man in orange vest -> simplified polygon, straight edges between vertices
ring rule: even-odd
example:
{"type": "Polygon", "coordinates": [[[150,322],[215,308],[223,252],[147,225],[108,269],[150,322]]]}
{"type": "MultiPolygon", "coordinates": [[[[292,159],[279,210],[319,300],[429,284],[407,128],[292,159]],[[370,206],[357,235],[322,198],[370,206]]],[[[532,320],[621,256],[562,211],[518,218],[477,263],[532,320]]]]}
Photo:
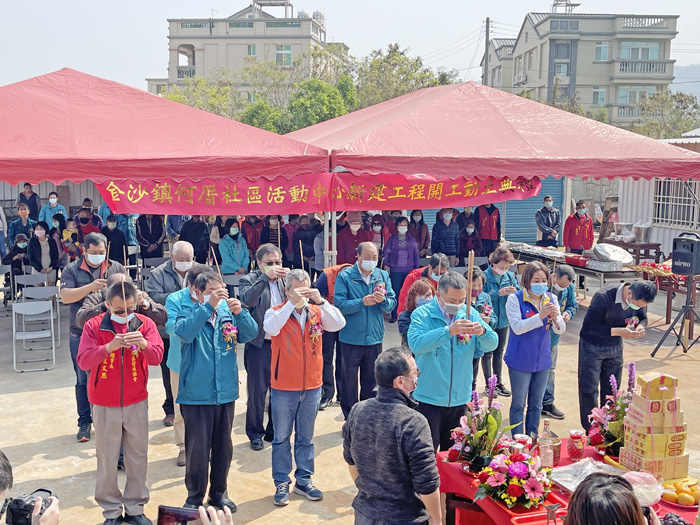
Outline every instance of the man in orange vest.
{"type": "Polygon", "coordinates": [[[312,484],[311,477],[314,472],[314,446],[313,441],[314,425],[321,397],[323,368],[322,335],[325,331],[337,331],[345,327],[345,319],[338,309],[322,298],[318,289],[310,288],[310,277],[304,270],[296,269],[290,271],[285,278],[286,302],[266,310],[263,324],[265,332],[270,335],[272,348],[271,371],[271,401],[274,435],[272,446],[272,471],[276,489],[274,503],[280,507],[289,503],[289,489],[292,460],[290,438],[294,426],[294,457],[296,464],[294,493],[301,495],[312,501],[322,500],[323,493],[312,484]]]}
{"type": "Polygon", "coordinates": [[[489,257],[492,252],[497,248],[501,238],[501,222],[499,210],[492,202],[487,204],[479,206],[475,212],[475,223],[482,242],[482,256],[489,257]]]}

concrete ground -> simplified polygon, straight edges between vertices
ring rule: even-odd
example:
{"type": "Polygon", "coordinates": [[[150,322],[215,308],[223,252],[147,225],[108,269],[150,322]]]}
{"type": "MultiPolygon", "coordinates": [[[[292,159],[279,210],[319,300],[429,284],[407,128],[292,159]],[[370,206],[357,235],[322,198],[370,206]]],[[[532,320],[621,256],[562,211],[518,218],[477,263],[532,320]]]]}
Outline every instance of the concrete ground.
{"type": "MultiPolygon", "coordinates": [[[[57,365],[52,371],[20,374],[12,369],[11,318],[0,319],[0,333],[6,334],[0,355],[0,449],[6,453],[14,467],[15,485],[10,495],[46,487],[52,489],[60,498],[62,522],[68,524],[97,524],[103,521],[100,507],[94,501],[95,442],[77,443],[74,388],[75,378],[68,349],[67,332],[67,307],[62,307],[63,325],[61,345],[57,352],[57,365]]],[[[271,450],[269,442],[261,452],[251,451],[244,430],[246,403],[245,372],[240,373],[242,397],[237,401],[233,432],[234,455],[229,476],[229,493],[239,509],[234,518],[235,523],[278,524],[353,523],[352,501],[356,491],[342,457],[342,414],[337,403],[318,415],[315,434],[316,456],[316,473],[312,481],[325,493],[321,502],[311,502],[292,494],[287,508],[275,507],[272,502],[274,486],[271,476],[271,450]]],[[[699,344],[686,355],[679,349],[669,353],[676,340],[670,337],[655,359],[648,356],[666,328],[660,318],[665,304],[665,296],[660,294],[650,313],[651,326],[645,339],[625,344],[625,362],[635,360],[639,371],[659,370],[679,377],[679,392],[689,427],[687,449],[690,453],[691,472],[697,476],[700,472],[700,422],[695,419],[696,397],[700,396],[700,372],[697,368],[699,344]]],[[[173,430],[163,426],[161,405],[164,395],[159,368],[153,367],[150,380],[149,465],[148,477],[151,494],[146,514],[155,520],[158,504],[181,506],[185,501],[184,469],[174,465],[178,450],[173,443],[173,430]]],[[[576,379],[578,334],[585,311],[585,305],[569,326],[561,342],[557,375],[556,405],[566,413],[566,420],[552,422],[553,431],[565,436],[569,429],[579,428],[576,379]]],[[[397,324],[387,324],[385,348],[399,344],[397,324]]],[[[485,380],[480,376],[477,387],[482,392],[485,380]]],[[[508,415],[508,399],[500,399],[506,403],[504,410],[508,415]]],[[[239,366],[242,371],[242,350],[239,354],[239,366]]],[[[122,487],[126,476],[120,473],[122,487]]]]}

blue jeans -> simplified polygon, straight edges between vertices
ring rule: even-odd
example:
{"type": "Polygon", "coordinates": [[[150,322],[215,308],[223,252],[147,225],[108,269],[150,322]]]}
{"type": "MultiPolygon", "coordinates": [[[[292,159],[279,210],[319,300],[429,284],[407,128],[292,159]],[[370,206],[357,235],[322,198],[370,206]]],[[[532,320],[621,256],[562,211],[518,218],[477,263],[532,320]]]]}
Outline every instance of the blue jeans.
{"type": "Polygon", "coordinates": [[[549,371],[547,384],[543,400],[543,406],[554,405],[555,374],[555,369],[557,364],[558,350],[558,344],[551,348],[551,353],[552,365],[549,371]]]}
{"type": "Polygon", "coordinates": [[[6,236],[5,237],[5,232],[4,230],[0,230],[0,258],[4,258],[7,254],[7,250],[5,242],[6,236]]]}
{"type": "Polygon", "coordinates": [[[274,432],[274,439],[272,443],[272,472],[275,485],[291,481],[289,475],[292,470],[292,462],[290,438],[294,426],[294,457],[296,464],[295,478],[298,485],[305,486],[311,483],[311,477],[314,472],[314,449],[313,438],[315,422],[320,403],[322,386],[313,390],[291,391],[285,391],[271,388],[271,401],[274,432]]]}
{"type": "Polygon", "coordinates": [[[509,372],[512,394],[510,413],[510,424],[519,424],[510,431],[514,434],[523,434],[523,413],[527,404],[527,408],[525,416],[525,433],[529,435],[538,431],[543,399],[549,374],[549,369],[536,372],[521,372],[509,366],[509,372]]]}
{"type": "Polygon", "coordinates": [[[76,382],[75,389],[78,417],[78,427],[92,423],[91,409],[87,389],[88,373],[80,368],[77,363],[77,358],[80,340],[80,335],[70,332],[69,337],[69,346],[74,369],[76,376],[76,382]]]}

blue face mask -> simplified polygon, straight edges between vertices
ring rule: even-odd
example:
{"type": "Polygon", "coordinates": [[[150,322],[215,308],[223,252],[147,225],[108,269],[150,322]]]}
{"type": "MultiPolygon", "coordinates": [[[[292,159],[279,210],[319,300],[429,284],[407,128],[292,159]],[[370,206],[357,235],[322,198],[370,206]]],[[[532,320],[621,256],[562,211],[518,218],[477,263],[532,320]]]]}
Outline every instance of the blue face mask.
{"type": "Polygon", "coordinates": [[[531,290],[532,294],[539,296],[543,295],[547,290],[549,286],[545,283],[537,283],[531,285],[531,290]]]}
{"type": "Polygon", "coordinates": [[[547,209],[552,208],[553,204],[553,202],[551,201],[544,201],[544,204],[547,209]]]}
{"type": "Polygon", "coordinates": [[[416,300],[416,302],[417,306],[421,306],[429,303],[432,302],[432,299],[430,299],[422,297],[418,297],[416,300]]]}
{"type": "Polygon", "coordinates": [[[441,276],[442,275],[434,274],[436,273],[431,273],[430,278],[436,282],[438,282],[441,276]]]}

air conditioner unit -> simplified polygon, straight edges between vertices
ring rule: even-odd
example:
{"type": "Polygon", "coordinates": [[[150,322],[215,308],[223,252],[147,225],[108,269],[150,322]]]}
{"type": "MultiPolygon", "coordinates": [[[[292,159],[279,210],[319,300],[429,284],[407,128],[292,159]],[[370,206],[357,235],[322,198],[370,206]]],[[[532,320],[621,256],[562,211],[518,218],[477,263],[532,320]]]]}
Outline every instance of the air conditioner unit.
{"type": "Polygon", "coordinates": [[[520,84],[522,79],[522,75],[521,74],[517,74],[516,76],[515,74],[515,84],[520,84]]]}
{"type": "Polygon", "coordinates": [[[522,76],[521,74],[521,82],[523,83],[527,83],[527,74],[523,74],[522,76]]]}

